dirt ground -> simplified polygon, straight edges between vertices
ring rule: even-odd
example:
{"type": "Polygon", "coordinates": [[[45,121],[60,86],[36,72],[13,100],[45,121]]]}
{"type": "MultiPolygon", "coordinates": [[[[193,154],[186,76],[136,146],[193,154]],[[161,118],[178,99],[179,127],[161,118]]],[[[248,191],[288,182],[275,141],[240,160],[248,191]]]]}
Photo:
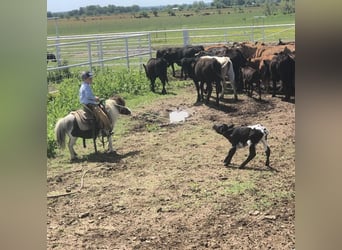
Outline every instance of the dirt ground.
{"type": "Polygon", "coordinates": [[[122,137],[114,136],[113,144],[117,154],[106,154],[100,142],[97,148],[101,151],[96,155],[89,139],[85,150],[80,142],[75,148],[81,159],[70,163],[68,149],[60,151],[56,159],[48,159],[47,174],[47,187],[48,195],[67,193],[67,195],[47,199],[47,249],[295,249],[295,102],[283,102],[279,96],[272,99],[271,95],[263,95],[262,101],[241,94],[236,103],[228,93],[218,109],[214,104],[214,99],[207,105],[194,103],[196,96],[194,86],[188,86],[178,93],[169,93],[166,97],[147,105],[143,105],[136,109],[130,117],[121,116],[119,120],[126,123],[127,130],[122,137]],[[273,170],[264,166],[266,157],[261,144],[257,146],[257,156],[243,169],[237,168],[247,156],[248,148],[238,150],[232,161],[233,165],[225,168],[223,161],[231,144],[211,128],[215,123],[254,124],[260,123],[267,127],[270,133],[268,140],[271,150],[270,162],[273,170]],[[168,124],[169,112],[177,109],[186,111],[191,115],[184,123],[168,124]]]}

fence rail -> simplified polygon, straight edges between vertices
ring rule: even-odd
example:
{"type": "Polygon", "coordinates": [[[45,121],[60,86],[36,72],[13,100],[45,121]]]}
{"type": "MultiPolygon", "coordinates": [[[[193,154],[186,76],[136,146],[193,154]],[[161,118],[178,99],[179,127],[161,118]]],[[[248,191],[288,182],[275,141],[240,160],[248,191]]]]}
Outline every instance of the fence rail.
{"type": "Polygon", "coordinates": [[[57,63],[48,63],[47,70],[51,71],[83,66],[89,67],[90,71],[94,65],[102,67],[114,65],[125,65],[128,69],[132,65],[138,65],[141,67],[142,63],[147,61],[153,55],[158,48],[169,46],[182,46],[190,44],[195,45],[206,45],[222,43],[227,44],[240,41],[251,41],[276,42],[280,38],[285,41],[295,41],[295,23],[291,24],[258,25],[248,26],[222,27],[212,28],[188,28],[168,30],[100,34],[47,37],[47,52],[56,54],[57,63]]]}

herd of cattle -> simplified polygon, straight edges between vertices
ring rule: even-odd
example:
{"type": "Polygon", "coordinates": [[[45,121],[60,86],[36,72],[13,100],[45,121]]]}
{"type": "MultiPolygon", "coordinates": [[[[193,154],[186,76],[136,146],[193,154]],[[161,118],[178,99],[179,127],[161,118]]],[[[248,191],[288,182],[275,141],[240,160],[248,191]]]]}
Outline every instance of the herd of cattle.
{"type": "Polygon", "coordinates": [[[212,85],[214,82],[216,89],[216,104],[219,105],[220,98],[223,98],[226,88],[226,81],[229,81],[234,92],[234,97],[237,101],[237,92],[245,91],[249,96],[253,96],[253,91],[256,87],[261,100],[262,87],[267,92],[271,92],[273,97],[277,94],[281,94],[285,95],[285,100],[289,100],[290,96],[294,96],[295,84],[295,42],[284,43],[279,40],[279,43],[274,45],[266,45],[263,43],[250,43],[248,42],[236,43],[229,47],[225,45],[210,46],[206,47],[200,45],[196,46],[173,47],[157,50],[156,54],[156,58],[150,58],[146,64],[143,64],[147,77],[151,83],[151,90],[155,92],[155,82],[158,77],[163,84],[162,94],[166,94],[165,84],[168,82],[167,69],[170,65],[172,69],[172,74],[175,78],[175,63],[182,68],[180,77],[183,79],[191,78],[194,82],[197,92],[197,101],[204,101],[203,93],[207,91],[206,102],[208,102],[212,91],[212,85]]]}

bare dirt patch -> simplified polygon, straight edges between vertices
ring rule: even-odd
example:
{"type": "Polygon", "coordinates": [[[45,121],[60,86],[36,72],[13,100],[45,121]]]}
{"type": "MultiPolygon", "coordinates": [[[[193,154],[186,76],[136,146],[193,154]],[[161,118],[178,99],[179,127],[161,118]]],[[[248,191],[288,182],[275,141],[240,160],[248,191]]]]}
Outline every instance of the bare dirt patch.
{"type": "Polygon", "coordinates": [[[83,172],[83,188],[78,192],[60,197],[47,199],[47,249],[237,249],[294,249],[295,245],[294,225],[295,217],[295,105],[265,94],[261,102],[240,94],[238,102],[232,101],[232,95],[228,95],[217,109],[213,102],[208,105],[194,105],[195,95],[194,86],[189,86],[176,95],[171,95],[135,110],[130,118],[120,117],[130,120],[128,132],[123,136],[114,140],[113,144],[118,154],[94,153],[90,139],[87,148],[83,150],[81,142],[75,149],[82,158],[76,162],[69,162],[67,150],[61,152],[57,158],[48,160],[47,187],[49,194],[71,192],[80,189],[83,172]],[[257,156],[242,170],[236,168],[247,156],[248,152],[247,148],[238,151],[232,160],[233,166],[224,168],[223,161],[230,147],[227,140],[212,129],[213,123],[227,123],[232,122],[237,125],[261,123],[270,130],[269,142],[271,149],[271,166],[277,170],[271,171],[264,166],[265,158],[262,145],[257,145],[257,156]],[[187,110],[191,115],[184,123],[168,125],[168,113],[177,109],[187,110]]]}

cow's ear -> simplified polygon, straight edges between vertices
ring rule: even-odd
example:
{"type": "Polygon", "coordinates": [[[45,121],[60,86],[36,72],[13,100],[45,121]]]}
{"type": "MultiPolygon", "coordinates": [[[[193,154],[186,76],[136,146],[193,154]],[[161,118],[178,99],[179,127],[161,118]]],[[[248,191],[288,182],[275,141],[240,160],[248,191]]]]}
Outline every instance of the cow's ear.
{"type": "Polygon", "coordinates": [[[229,129],[234,127],[234,124],[231,124],[227,125],[227,128],[229,129]]]}

